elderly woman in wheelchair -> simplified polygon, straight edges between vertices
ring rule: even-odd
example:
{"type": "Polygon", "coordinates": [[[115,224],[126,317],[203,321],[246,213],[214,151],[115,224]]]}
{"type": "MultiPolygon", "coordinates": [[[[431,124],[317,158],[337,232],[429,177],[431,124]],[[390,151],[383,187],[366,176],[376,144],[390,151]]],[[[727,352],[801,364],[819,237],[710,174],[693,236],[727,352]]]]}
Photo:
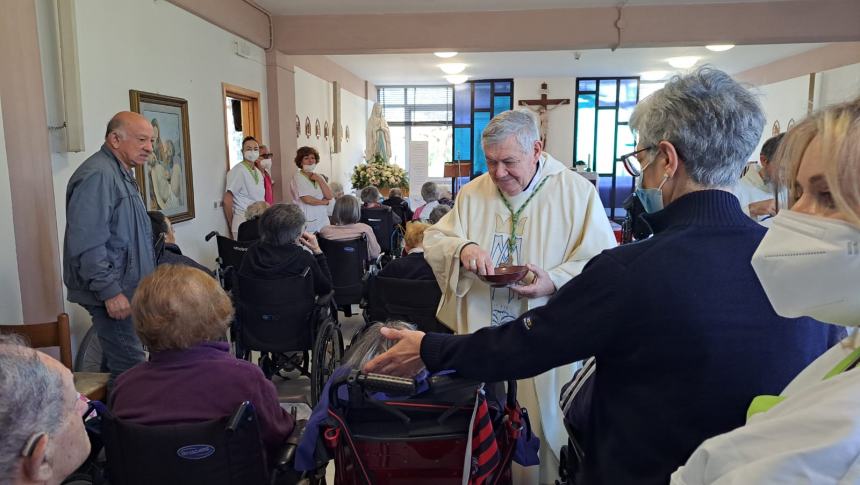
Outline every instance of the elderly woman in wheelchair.
{"type": "Polygon", "coordinates": [[[309,420],[296,452],[296,470],[320,474],[329,460],[335,460],[335,484],[396,483],[461,483],[465,472],[472,483],[510,483],[510,464],[512,460],[525,465],[537,464],[538,439],[531,434],[527,413],[516,403],[516,383],[498,384],[485,384],[460,378],[446,371],[432,375],[423,369],[411,379],[360,373],[364,363],[391,347],[391,341],[381,335],[380,328],[411,329],[415,327],[402,321],[370,324],[353,340],[342,366],[333,372],[309,420]]]}
{"type": "Polygon", "coordinates": [[[162,265],[142,281],[131,304],[136,332],[150,351],[150,359],[119,376],[109,400],[110,412],[118,419],[139,425],[168,425],[209,421],[231,415],[244,401],[250,401],[256,414],[261,438],[270,463],[276,462],[275,455],[294,429],[294,418],[279,406],[276,388],[255,365],[230,356],[228,343],[223,340],[233,316],[233,308],[229,297],[213,278],[199,270],[185,266],[162,265]]]}

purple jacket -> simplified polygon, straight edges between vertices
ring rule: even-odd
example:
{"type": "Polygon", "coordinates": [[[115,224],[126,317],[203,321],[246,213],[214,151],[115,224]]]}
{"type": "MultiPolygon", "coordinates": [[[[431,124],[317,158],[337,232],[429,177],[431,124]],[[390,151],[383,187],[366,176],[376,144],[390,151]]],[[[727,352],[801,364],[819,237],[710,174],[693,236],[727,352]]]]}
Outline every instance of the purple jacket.
{"type": "Polygon", "coordinates": [[[279,405],[276,389],[257,366],[229,355],[229,345],[225,342],[208,342],[183,350],[173,350],[150,353],[150,362],[140,364],[118,377],[110,398],[110,409],[114,416],[135,423],[147,425],[171,424],[212,420],[232,414],[243,401],[248,400],[254,405],[263,441],[271,464],[280,447],[294,429],[294,419],[279,405]]]}

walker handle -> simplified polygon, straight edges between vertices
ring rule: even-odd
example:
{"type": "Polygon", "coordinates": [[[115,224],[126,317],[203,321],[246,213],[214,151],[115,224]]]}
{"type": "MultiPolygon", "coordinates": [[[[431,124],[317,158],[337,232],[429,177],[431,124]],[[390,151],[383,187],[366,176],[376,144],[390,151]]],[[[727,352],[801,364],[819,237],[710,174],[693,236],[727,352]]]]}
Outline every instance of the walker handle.
{"type": "Polygon", "coordinates": [[[417,392],[416,384],[413,379],[409,379],[379,374],[370,373],[366,374],[359,374],[356,379],[365,389],[385,392],[386,394],[411,396],[417,392]]]}

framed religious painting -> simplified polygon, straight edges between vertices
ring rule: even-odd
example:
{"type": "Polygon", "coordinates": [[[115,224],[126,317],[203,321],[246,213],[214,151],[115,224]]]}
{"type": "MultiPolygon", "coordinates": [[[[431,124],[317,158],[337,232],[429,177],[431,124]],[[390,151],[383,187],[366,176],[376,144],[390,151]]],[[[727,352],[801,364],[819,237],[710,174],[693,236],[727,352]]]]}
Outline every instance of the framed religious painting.
{"type": "Polygon", "coordinates": [[[305,134],[307,138],[310,138],[311,134],[311,123],[309,117],[306,116],[305,123],[305,134]]]}
{"type": "Polygon", "coordinates": [[[319,139],[321,135],[321,127],[319,119],[317,118],[315,121],[315,135],[317,139],[319,139]]]}
{"type": "Polygon", "coordinates": [[[329,139],[329,124],[327,120],[326,120],[324,124],[324,128],[323,132],[324,136],[324,139],[327,140],[329,139]]]}
{"type": "Polygon", "coordinates": [[[135,175],[147,210],[161,211],[174,223],[193,219],[195,215],[188,110],[188,102],[184,99],[130,89],[130,109],[145,117],[152,124],[154,136],[153,152],[148,161],[141,167],[135,167],[135,175]]]}
{"type": "Polygon", "coordinates": [[[296,126],[295,124],[296,130],[296,134],[297,138],[300,138],[301,132],[301,121],[298,115],[296,115],[296,126]]]}

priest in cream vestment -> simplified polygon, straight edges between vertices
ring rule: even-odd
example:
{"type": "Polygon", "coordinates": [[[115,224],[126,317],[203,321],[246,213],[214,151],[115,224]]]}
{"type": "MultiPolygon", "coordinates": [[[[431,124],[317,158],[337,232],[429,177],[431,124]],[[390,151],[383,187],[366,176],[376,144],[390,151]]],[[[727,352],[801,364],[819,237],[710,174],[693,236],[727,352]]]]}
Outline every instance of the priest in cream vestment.
{"type": "MultiPolygon", "coordinates": [[[[438,319],[458,334],[470,333],[487,326],[500,325],[515,319],[528,310],[545,304],[552,293],[578,274],[592,257],[616,244],[605,210],[593,185],[542,150],[534,115],[518,110],[501,113],[490,121],[481,138],[489,170],[462,188],[452,211],[424,233],[425,258],[433,269],[443,294],[437,313],[438,319]],[[548,271],[550,281],[499,288],[492,288],[477,277],[507,262],[517,265],[534,265],[548,271]]],[[[541,483],[552,483],[551,476],[556,473],[559,449],[568,442],[558,402],[561,387],[572,378],[573,365],[557,368],[534,378],[519,381],[519,401],[529,409],[533,429],[541,436],[541,483]]]]}

